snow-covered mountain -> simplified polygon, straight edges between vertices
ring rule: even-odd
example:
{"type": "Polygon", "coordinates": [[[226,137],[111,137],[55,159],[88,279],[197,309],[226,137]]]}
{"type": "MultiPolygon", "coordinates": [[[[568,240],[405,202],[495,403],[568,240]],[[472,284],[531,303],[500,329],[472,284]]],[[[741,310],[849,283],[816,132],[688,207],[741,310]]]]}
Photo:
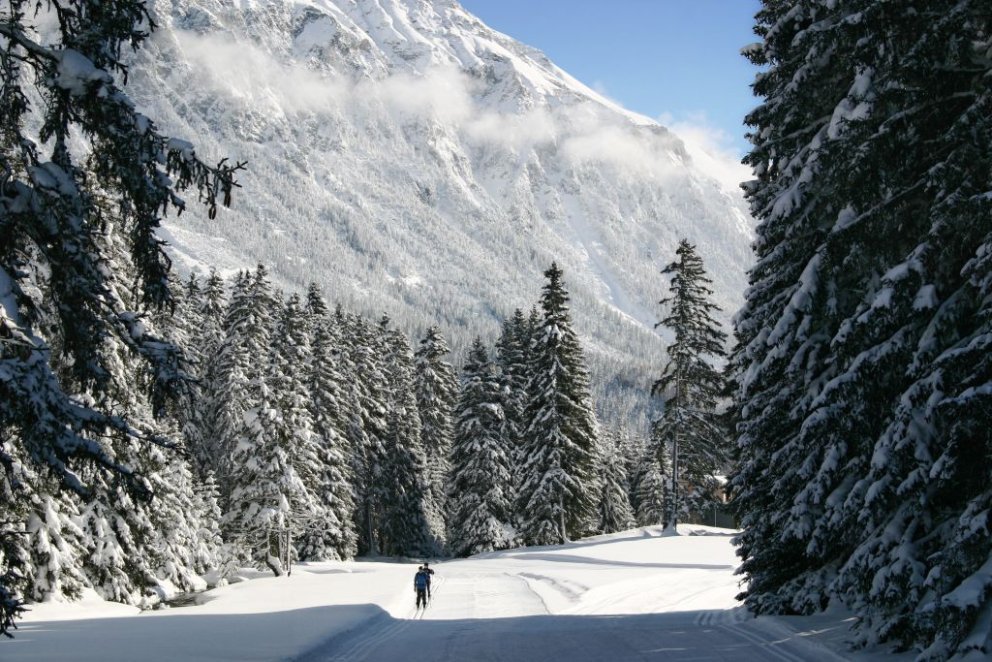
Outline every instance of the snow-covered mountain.
{"type": "Polygon", "coordinates": [[[185,268],[212,264],[228,270],[265,261],[288,288],[316,280],[332,299],[363,312],[386,312],[414,328],[438,321],[458,345],[477,332],[492,338],[499,318],[516,307],[529,308],[539,297],[543,271],[555,259],[564,269],[578,328],[593,354],[620,370],[661,361],[661,343],[653,330],[667,283],[658,272],[684,235],[699,246],[727,319],[741,300],[751,231],[742,196],[669,130],[606,99],[556,67],[545,55],[489,28],[452,0],[155,0],[159,29],[132,71],[128,92],[167,133],[194,141],[201,156],[249,161],[233,206],[210,221],[197,209],[167,223],[167,237],[185,268]]]}

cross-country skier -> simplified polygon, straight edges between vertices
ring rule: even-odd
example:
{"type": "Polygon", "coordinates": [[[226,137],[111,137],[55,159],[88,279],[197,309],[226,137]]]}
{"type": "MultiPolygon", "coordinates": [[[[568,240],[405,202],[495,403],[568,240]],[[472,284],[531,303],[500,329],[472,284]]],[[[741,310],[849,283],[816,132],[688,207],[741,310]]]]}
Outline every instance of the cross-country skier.
{"type": "Polygon", "coordinates": [[[428,562],[424,562],[423,566],[420,568],[427,574],[427,595],[428,601],[430,601],[431,595],[432,580],[434,572],[434,570],[430,568],[428,562]]]}
{"type": "Polygon", "coordinates": [[[420,567],[415,575],[414,582],[414,586],[416,597],[416,608],[426,607],[428,594],[429,582],[429,575],[422,566],[420,567]]]}

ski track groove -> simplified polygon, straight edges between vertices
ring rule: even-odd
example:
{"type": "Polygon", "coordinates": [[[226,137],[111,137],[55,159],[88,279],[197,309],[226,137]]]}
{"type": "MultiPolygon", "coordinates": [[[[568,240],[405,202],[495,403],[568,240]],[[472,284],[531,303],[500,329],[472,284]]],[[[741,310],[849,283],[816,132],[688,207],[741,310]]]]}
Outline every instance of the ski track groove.
{"type": "MultiPolygon", "coordinates": [[[[525,617],[526,613],[508,613],[498,607],[509,597],[522,594],[513,585],[521,587],[535,599],[530,608],[549,616],[555,616],[540,589],[559,595],[574,607],[579,606],[590,588],[577,581],[535,572],[504,571],[496,573],[464,574],[456,572],[435,577],[430,600],[424,608],[410,610],[396,620],[387,615],[354,632],[342,642],[346,647],[325,657],[319,657],[321,661],[352,662],[400,659],[406,649],[402,641],[404,634],[415,642],[433,632],[437,635],[434,657],[426,658],[436,662],[504,659],[505,651],[490,648],[483,631],[477,631],[483,637],[478,643],[479,650],[465,650],[475,638],[476,627],[470,622],[477,619],[480,624],[492,619],[525,617]],[[438,631],[421,629],[412,622],[426,618],[437,626],[451,620],[451,628],[438,631]],[[435,606],[434,601],[440,594],[448,598],[435,606]]],[[[740,659],[780,662],[805,662],[810,658],[804,651],[805,643],[756,624],[738,608],[732,609],[701,609],[684,621],[702,632],[719,633],[729,641],[745,647],[740,659]]],[[[681,597],[678,603],[688,601],[713,589],[709,586],[681,597]]],[[[593,650],[576,649],[579,659],[588,659],[593,650]]],[[[525,640],[531,646],[533,633],[524,631],[525,640]]],[[[625,636],[622,628],[612,636],[625,636]]],[[[317,656],[308,656],[306,662],[317,660],[317,656]]],[[[560,615],[571,616],[567,607],[560,615]]],[[[725,659],[715,651],[716,659],[725,659]]]]}
{"type": "Polygon", "coordinates": [[[776,641],[762,637],[752,629],[746,627],[739,623],[734,624],[717,626],[721,629],[743,639],[750,641],[758,646],[769,655],[786,662],[805,662],[806,658],[789,652],[776,645],[776,641]]]}
{"type": "Polygon", "coordinates": [[[394,637],[409,627],[410,620],[401,620],[379,631],[366,636],[359,635],[358,640],[349,648],[326,659],[330,662],[352,662],[359,659],[363,659],[370,649],[394,637]]]}

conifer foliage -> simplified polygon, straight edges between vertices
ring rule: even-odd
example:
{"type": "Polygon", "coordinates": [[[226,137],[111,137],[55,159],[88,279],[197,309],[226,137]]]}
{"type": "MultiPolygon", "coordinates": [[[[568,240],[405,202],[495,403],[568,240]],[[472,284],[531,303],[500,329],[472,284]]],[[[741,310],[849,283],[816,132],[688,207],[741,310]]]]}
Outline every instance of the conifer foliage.
{"type": "Polygon", "coordinates": [[[598,530],[604,533],[612,533],[632,528],[634,524],[634,517],[629,498],[629,488],[618,432],[601,435],[601,449],[599,453],[599,475],[601,491],[598,508],[599,512],[598,530]]]}
{"type": "Polygon", "coordinates": [[[384,463],[382,467],[380,535],[384,554],[418,556],[439,552],[439,532],[431,531],[428,515],[433,509],[427,471],[427,460],[421,441],[421,427],[415,392],[414,356],[409,343],[403,333],[388,327],[388,320],[384,318],[380,326],[386,348],[385,365],[387,404],[387,425],[384,441],[384,463]]]}
{"type": "Polygon", "coordinates": [[[558,544],[587,533],[595,529],[597,484],[597,420],[591,407],[587,373],[580,344],[571,324],[561,269],[554,262],[544,274],[547,280],[541,299],[543,319],[532,336],[530,374],[526,415],[529,422],[520,470],[523,474],[518,508],[521,512],[523,537],[530,544],[558,544]]]}
{"type": "Polygon", "coordinates": [[[443,359],[450,351],[446,341],[437,326],[429,328],[415,355],[415,385],[417,404],[421,425],[421,440],[425,455],[427,481],[429,490],[427,501],[429,505],[428,518],[431,528],[442,543],[445,538],[447,503],[446,485],[450,471],[449,462],[452,440],[452,413],[458,394],[458,382],[453,366],[443,359]]]}
{"type": "Polygon", "coordinates": [[[719,309],[708,299],[712,294],[702,261],[693,245],[683,238],[676,251],[676,260],[666,266],[661,273],[671,275],[670,294],[659,302],[669,313],[658,323],[674,333],[674,342],[667,348],[668,360],[660,378],[653,385],[652,392],[665,400],[664,413],[654,424],[653,438],[669,447],[672,467],[670,510],[666,525],[674,531],[680,514],[680,499],[684,484],[687,497],[701,498],[712,489],[713,475],[727,465],[730,448],[729,438],[716,414],[717,398],[724,388],[723,374],[710,362],[725,355],[724,345],[726,336],[712,316],[719,309]]]}
{"type": "MultiPolygon", "coordinates": [[[[112,388],[113,354],[103,351],[109,339],[141,359],[149,378],[142,381],[155,414],[183,388],[174,346],[155,336],[146,313],[170,303],[169,264],[156,233],[162,214],[185,206],[177,191],[192,187],[214,214],[219,200],[227,205],[238,166],[210,167],[197,158],[190,144],[160,135],[151,119],[140,114],[114,79],[127,77],[122,60],[125,47],[139,48],[154,25],[145,3],[135,0],[107,3],[66,0],[50,16],[58,25],[53,42],[40,42],[32,25],[39,15],[34,1],[10,0],[0,11],[0,77],[0,375],[0,478],[14,501],[26,498],[18,477],[45,466],[66,488],[88,496],[98,475],[115,474],[137,499],[148,495],[149,484],[97,440],[109,433],[128,440],[150,436],[117,410],[111,413],[109,398],[80,399],[84,391],[100,397],[112,388]],[[138,300],[124,303],[113,286],[118,267],[101,243],[106,228],[127,244],[121,257],[131,268],[138,300]],[[84,136],[88,149],[69,148],[72,134],[84,136]],[[41,146],[27,135],[27,125],[40,126],[41,146]]],[[[17,602],[8,586],[23,555],[6,549],[14,544],[6,536],[0,560],[0,634],[10,625],[17,602]]]]}
{"type": "Polygon", "coordinates": [[[971,652],[991,653],[992,561],[991,491],[988,470],[992,400],[992,276],[992,87],[992,15],[982,0],[881,3],[869,0],[768,2],[757,15],[756,31],[763,41],[746,51],[751,61],[764,67],[753,87],[765,101],[748,116],[753,147],[747,159],[758,177],[746,189],[758,226],[756,265],[736,329],[741,349],[734,359],[741,466],[733,480],[743,530],[739,550],[748,579],[745,602],[758,612],[810,612],[838,597],[859,614],[862,641],[889,640],[935,659],[971,652]]]}
{"type": "Polygon", "coordinates": [[[489,359],[481,339],[476,337],[463,370],[461,395],[457,405],[454,444],[452,449],[451,502],[451,551],[457,555],[467,555],[509,547],[514,539],[511,524],[511,495],[510,460],[503,432],[505,420],[500,389],[500,378],[497,368],[489,359]]]}

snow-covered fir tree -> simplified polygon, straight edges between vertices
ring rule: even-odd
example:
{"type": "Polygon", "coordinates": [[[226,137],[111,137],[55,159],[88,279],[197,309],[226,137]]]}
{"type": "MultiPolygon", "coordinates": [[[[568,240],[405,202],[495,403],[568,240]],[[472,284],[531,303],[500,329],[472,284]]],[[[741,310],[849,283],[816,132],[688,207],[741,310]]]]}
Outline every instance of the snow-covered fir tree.
{"type": "Polygon", "coordinates": [[[489,359],[481,339],[476,337],[463,368],[461,389],[456,411],[455,436],[451,454],[452,468],[450,487],[450,548],[455,555],[466,556],[481,552],[507,548],[513,544],[515,535],[511,522],[513,484],[510,473],[511,463],[504,428],[503,398],[498,368],[489,359]]]}
{"type": "MultiPolygon", "coordinates": [[[[156,444],[141,443],[127,434],[109,434],[100,442],[120,462],[141,472],[146,490],[156,495],[153,504],[137,498],[101,471],[83,475],[97,487],[92,498],[78,506],[77,527],[82,533],[78,555],[81,570],[89,585],[106,598],[132,604],[147,604],[175,589],[188,590],[201,586],[187,551],[195,542],[198,531],[194,519],[192,475],[184,457],[167,446],[177,446],[180,435],[171,417],[155,418],[146,380],[155,378],[143,369],[131,347],[108,335],[98,350],[107,369],[105,388],[80,393],[103,409],[121,412],[146,439],[159,440],[156,444]]],[[[124,309],[139,310],[139,301],[132,285],[136,274],[125,258],[131,246],[131,239],[115,232],[115,224],[108,221],[94,238],[107,263],[115,266],[112,278],[107,281],[107,295],[124,309]]],[[[135,313],[138,320],[149,333],[157,333],[152,315],[135,313]]],[[[162,407],[162,413],[171,414],[175,407],[162,407]]],[[[173,330],[182,330],[183,324],[172,324],[173,330]]]]}
{"type": "Polygon", "coordinates": [[[202,293],[201,286],[196,274],[191,274],[184,283],[170,282],[174,292],[173,299],[175,303],[173,310],[165,311],[155,317],[156,327],[162,330],[180,350],[183,369],[191,378],[189,387],[171,410],[170,417],[174,419],[181,434],[184,447],[195,458],[202,452],[204,427],[203,412],[199,405],[203,400],[201,388],[205,355],[195,337],[203,324],[200,310],[202,293]]]}
{"type": "Polygon", "coordinates": [[[458,382],[453,366],[443,359],[450,351],[446,341],[436,326],[431,326],[421,341],[415,355],[415,390],[421,425],[421,441],[427,463],[426,470],[430,492],[427,501],[432,509],[428,514],[432,530],[439,533],[442,544],[446,538],[447,483],[450,471],[449,460],[452,436],[452,413],[458,394],[458,382]]]}
{"type": "Polygon", "coordinates": [[[700,502],[713,488],[713,475],[725,469],[730,453],[729,437],[716,410],[718,397],[724,389],[723,373],[711,363],[727,355],[724,348],[726,336],[712,316],[719,309],[710,299],[713,293],[701,259],[693,245],[683,238],[676,250],[676,259],[661,271],[671,276],[668,295],[659,302],[668,312],[658,324],[673,332],[674,340],[667,348],[668,360],[659,379],[653,384],[652,392],[664,400],[663,415],[653,423],[653,435],[670,449],[672,480],[668,526],[674,531],[680,516],[680,500],[691,496],[700,502]]]}
{"type": "Polygon", "coordinates": [[[222,513],[219,503],[219,489],[212,471],[208,472],[196,485],[194,491],[199,530],[196,539],[196,545],[191,551],[193,567],[198,574],[203,575],[213,569],[221,570],[226,559],[221,530],[222,513]]]}
{"type": "Polygon", "coordinates": [[[596,475],[597,423],[590,401],[587,373],[580,344],[571,324],[561,270],[554,263],[544,274],[547,280],[541,299],[543,318],[532,337],[527,430],[521,471],[523,475],[517,507],[520,511],[522,535],[528,545],[558,544],[594,531],[596,523],[595,506],[598,494],[598,479],[596,475]]]}
{"type": "Polygon", "coordinates": [[[794,3],[764,2],[755,30],[763,41],[748,49],[748,58],[763,68],[753,87],[763,101],[748,117],[753,147],[747,159],[758,177],[746,187],[757,226],[757,261],[736,327],[741,349],[735,358],[740,467],[732,481],[744,533],[739,538],[748,606],[757,612],[811,612],[838,597],[856,612],[862,641],[888,640],[919,651],[926,660],[990,652],[992,593],[989,513],[992,497],[986,458],[992,453],[991,426],[992,264],[992,92],[989,87],[992,22],[986,1],[960,0],[892,4],[858,0],[843,3],[809,0],[794,3]]]}
{"type": "Polygon", "coordinates": [[[384,498],[387,488],[385,470],[388,461],[386,447],[388,432],[389,394],[383,360],[387,350],[384,338],[365,320],[358,316],[341,313],[335,315],[342,333],[341,340],[347,373],[346,383],[350,387],[345,397],[350,413],[345,427],[352,453],[355,480],[356,508],[355,518],[359,537],[359,553],[376,555],[381,551],[380,538],[384,498]]]}
{"type": "Polygon", "coordinates": [[[384,364],[387,394],[387,429],[385,441],[385,461],[383,469],[381,535],[384,553],[391,555],[416,556],[436,554],[441,551],[440,532],[431,529],[428,515],[435,507],[430,502],[431,496],[428,479],[425,453],[420,440],[421,428],[416,398],[413,353],[407,338],[397,330],[389,328],[389,319],[384,316],[380,323],[386,353],[384,364]]]}
{"type": "Polygon", "coordinates": [[[496,345],[497,361],[500,368],[501,386],[503,395],[504,429],[505,444],[508,450],[512,478],[514,482],[514,491],[519,488],[522,472],[518,469],[522,464],[524,432],[527,428],[526,409],[528,398],[527,386],[529,377],[529,350],[531,335],[531,327],[520,309],[516,309],[511,317],[504,321],[501,334],[496,345]]]}
{"type": "MultiPolygon", "coordinates": [[[[195,298],[189,297],[193,321],[187,324],[190,329],[188,351],[196,351],[197,369],[195,373],[197,380],[193,393],[194,397],[188,406],[194,409],[193,423],[196,427],[193,431],[184,430],[189,450],[194,460],[194,466],[201,479],[210,473],[215,476],[220,467],[216,459],[225,456],[221,442],[222,437],[221,420],[216,417],[220,395],[222,391],[219,370],[221,351],[225,338],[224,320],[227,303],[224,279],[212,268],[209,274],[198,288],[195,298]]],[[[187,295],[192,294],[187,287],[187,295]]]]}
{"type": "Polygon", "coordinates": [[[324,493],[326,473],[324,448],[313,432],[312,392],[306,378],[307,368],[312,360],[306,320],[299,296],[293,293],[285,302],[273,337],[269,371],[265,379],[270,386],[275,408],[279,414],[275,430],[281,445],[288,449],[293,467],[305,490],[305,494],[297,495],[298,502],[290,502],[291,511],[287,523],[299,560],[323,560],[336,554],[329,552],[328,548],[338,536],[340,529],[335,513],[325,507],[324,493]]]}
{"type": "Polygon", "coordinates": [[[349,559],[356,554],[357,536],[354,524],[354,504],[352,466],[348,459],[351,449],[345,430],[348,418],[346,407],[342,402],[344,394],[344,378],[339,368],[341,360],[335,324],[319,291],[312,285],[308,291],[306,312],[312,339],[310,361],[306,369],[314,436],[321,455],[321,474],[316,496],[322,502],[327,514],[327,526],[322,533],[324,554],[330,558],[349,559]]]}
{"type": "Polygon", "coordinates": [[[259,405],[255,398],[263,389],[258,388],[269,372],[269,363],[272,352],[272,337],[278,317],[278,306],[267,269],[264,265],[259,264],[253,273],[245,271],[236,276],[224,320],[224,339],[218,351],[215,388],[210,411],[218,437],[209,443],[218,449],[215,469],[225,501],[234,488],[232,477],[238,469],[233,465],[235,448],[243,436],[247,411],[259,405]]]}
{"type": "Polygon", "coordinates": [[[598,509],[599,517],[598,528],[601,533],[613,533],[631,528],[634,524],[634,516],[628,494],[629,482],[620,445],[620,434],[614,430],[600,435],[600,450],[598,454],[598,467],[600,486],[598,509]]]}
{"type": "MultiPolygon", "coordinates": [[[[8,377],[0,382],[0,462],[13,499],[22,499],[14,460],[45,466],[65,488],[87,496],[94,486],[81,483],[82,465],[97,466],[102,475],[111,474],[136,496],[145,499],[147,485],[97,441],[108,432],[140,437],[127,418],[99,408],[107,399],[79,400],[82,391],[100,394],[110,383],[101,347],[110,336],[140,357],[151,377],[145,381],[155,414],[182,386],[173,346],[154,336],[141,320],[138,307],[127,310],[107,289],[116,265],[107,262],[98,244],[99,230],[107,221],[130,242],[126,262],[133,266],[140,310],[169,304],[168,262],[156,229],[167,210],[184,206],[176,191],[193,185],[213,212],[220,196],[226,205],[234,181],[231,167],[210,168],[197,159],[190,144],[160,135],[151,119],[140,114],[119,85],[124,48],[140,48],[152,24],[145,3],[126,0],[90,13],[90,2],[70,0],[46,16],[58,23],[58,29],[44,31],[54,37],[41,43],[33,24],[39,17],[34,4],[17,0],[7,4],[0,27],[6,46],[0,51],[0,125],[5,129],[0,149],[4,183],[0,190],[0,213],[5,237],[0,244],[0,369],[8,377]],[[42,127],[37,143],[25,132],[28,125],[42,127]],[[83,136],[85,148],[69,149],[72,135],[83,136]],[[111,203],[97,204],[96,191],[111,203]]],[[[11,625],[17,601],[5,583],[0,585],[0,634],[11,625]]],[[[6,582],[13,564],[22,562],[6,552],[0,556],[0,577],[6,582]]]]}
{"type": "Polygon", "coordinates": [[[259,566],[268,566],[277,576],[287,571],[286,560],[290,552],[293,515],[309,511],[308,493],[294,461],[294,432],[287,427],[280,409],[279,394],[271,389],[272,373],[273,296],[266,269],[260,265],[253,276],[244,278],[245,287],[242,295],[233,297],[231,306],[237,316],[230,319],[225,347],[232,355],[234,368],[228,374],[228,400],[225,404],[229,412],[242,412],[239,420],[232,420],[227,445],[230,450],[227,505],[223,522],[226,539],[234,541],[245,558],[259,566]]]}
{"type": "Polygon", "coordinates": [[[72,599],[79,596],[82,588],[88,585],[82,575],[80,557],[84,536],[76,524],[77,502],[60,494],[57,486],[32,473],[30,464],[19,462],[20,474],[13,476],[21,493],[17,502],[10,498],[11,488],[0,478],[0,485],[7,507],[0,512],[0,533],[7,543],[3,552],[12,560],[19,558],[26,562],[20,570],[16,587],[22,597],[30,601],[72,599]],[[16,544],[17,551],[11,549],[16,544]]]}
{"type": "Polygon", "coordinates": [[[634,513],[636,514],[638,505],[635,489],[638,482],[646,444],[642,435],[635,434],[625,427],[620,427],[618,441],[626,475],[628,479],[627,483],[628,495],[634,513]]]}
{"type": "Polygon", "coordinates": [[[670,498],[670,466],[665,445],[660,438],[653,436],[641,448],[641,454],[632,484],[633,501],[635,505],[635,518],[638,525],[643,526],[666,524],[671,513],[670,498]]]}

